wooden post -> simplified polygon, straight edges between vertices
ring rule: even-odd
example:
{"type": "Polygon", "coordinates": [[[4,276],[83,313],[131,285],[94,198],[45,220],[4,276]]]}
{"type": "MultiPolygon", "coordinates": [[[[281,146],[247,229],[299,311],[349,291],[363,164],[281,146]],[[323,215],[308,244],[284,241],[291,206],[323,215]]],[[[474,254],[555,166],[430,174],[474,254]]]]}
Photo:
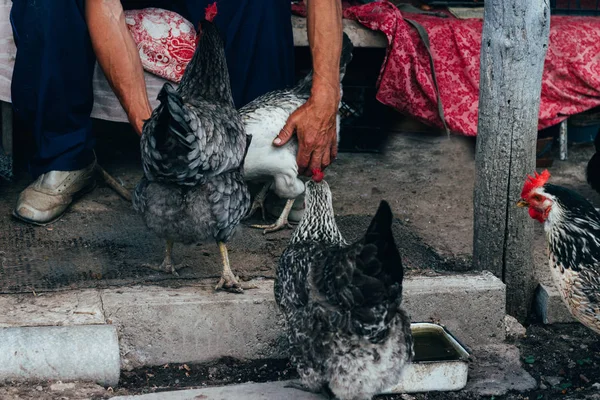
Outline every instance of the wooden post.
{"type": "Polygon", "coordinates": [[[524,211],[516,206],[526,175],[534,172],[542,72],[549,39],[550,11],[547,0],[485,0],[481,52],[479,114],[476,159],[476,171],[474,195],[474,268],[482,270],[489,270],[504,281],[507,286],[507,312],[522,321],[527,315],[532,302],[534,289],[532,242],[533,238],[533,222],[524,211]]]}

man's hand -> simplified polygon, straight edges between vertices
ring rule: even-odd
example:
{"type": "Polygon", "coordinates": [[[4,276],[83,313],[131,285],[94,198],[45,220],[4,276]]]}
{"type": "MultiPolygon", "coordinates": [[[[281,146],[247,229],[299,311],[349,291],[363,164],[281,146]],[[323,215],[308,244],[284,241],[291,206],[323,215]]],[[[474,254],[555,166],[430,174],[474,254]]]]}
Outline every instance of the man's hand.
{"type": "Polygon", "coordinates": [[[144,123],[145,119],[129,117],[130,122],[136,133],[141,137],[144,123]]]}
{"type": "Polygon", "coordinates": [[[298,173],[310,176],[313,169],[324,169],[337,157],[336,116],[340,99],[340,58],[342,46],[342,0],[307,0],[307,32],[313,67],[313,79],[310,99],[289,117],[287,123],[272,144],[281,147],[290,140],[291,136],[295,133],[298,139],[299,145],[297,157],[298,173]]]}
{"type": "Polygon", "coordinates": [[[307,102],[290,115],[284,127],[274,141],[273,145],[280,147],[286,144],[295,133],[298,139],[299,145],[297,157],[298,173],[311,177],[311,171],[316,168],[323,170],[337,157],[337,143],[336,118],[340,97],[339,87],[330,86],[321,88],[313,86],[312,94],[307,102]]]}

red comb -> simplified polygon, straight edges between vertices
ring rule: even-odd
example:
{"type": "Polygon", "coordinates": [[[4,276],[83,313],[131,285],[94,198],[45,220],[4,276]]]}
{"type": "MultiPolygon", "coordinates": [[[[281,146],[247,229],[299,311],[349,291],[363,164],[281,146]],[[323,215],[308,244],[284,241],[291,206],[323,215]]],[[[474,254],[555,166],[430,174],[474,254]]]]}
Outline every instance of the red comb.
{"type": "Polygon", "coordinates": [[[533,189],[544,186],[550,177],[551,175],[547,169],[540,174],[536,172],[534,173],[534,177],[528,175],[526,182],[524,184],[523,189],[521,194],[521,198],[526,198],[533,189]]]}
{"type": "Polygon", "coordinates": [[[205,19],[210,22],[213,22],[214,19],[217,14],[217,3],[215,2],[206,7],[205,12],[205,19]]]}
{"type": "Polygon", "coordinates": [[[312,170],[312,180],[318,183],[322,181],[324,177],[324,173],[319,169],[317,168],[312,170]]]}

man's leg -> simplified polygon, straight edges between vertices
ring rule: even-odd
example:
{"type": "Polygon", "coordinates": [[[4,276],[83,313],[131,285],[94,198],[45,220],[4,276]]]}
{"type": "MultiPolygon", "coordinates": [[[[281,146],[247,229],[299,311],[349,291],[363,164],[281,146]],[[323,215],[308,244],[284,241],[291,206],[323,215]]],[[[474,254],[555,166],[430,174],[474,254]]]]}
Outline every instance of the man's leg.
{"type": "Polygon", "coordinates": [[[36,0],[14,0],[11,15],[17,51],[12,81],[12,102],[17,115],[32,127],[38,151],[31,163],[31,171],[34,177],[46,172],[56,170],[64,171],[81,169],[93,161],[94,138],[91,134],[91,122],[90,115],[93,104],[92,82],[95,60],[83,13],[83,0],[70,1],[36,0]]]}
{"type": "Polygon", "coordinates": [[[73,196],[93,185],[94,147],[90,116],[93,104],[93,91],[92,84],[95,58],[84,18],[84,0],[63,1],[47,0],[13,0],[11,19],[17,51],[12,81],[12,102],[16,115],[32,128],[37,150],[30,164],[31,172],[36,181],[20,195],[15,212],[15,216],[33,223],[47,223],[61,215],[72,200],[73,196]]]}
{"type": "MultiPolygon", "coordinates": [[[[291,21],[291,2],[287,0],[231,0],[229,1],[217,1],[218,12],[215,21],[225,39],[226,54],[234,101],[237,107],[241,107],[261,95],[274,90],[281,89],[294,84],[294,51],[291,21]]],[[[185,0],[184,10],[176,10],[196,25],[203,19],[206,6],[214,2],[214,0],[185,0]]]]}

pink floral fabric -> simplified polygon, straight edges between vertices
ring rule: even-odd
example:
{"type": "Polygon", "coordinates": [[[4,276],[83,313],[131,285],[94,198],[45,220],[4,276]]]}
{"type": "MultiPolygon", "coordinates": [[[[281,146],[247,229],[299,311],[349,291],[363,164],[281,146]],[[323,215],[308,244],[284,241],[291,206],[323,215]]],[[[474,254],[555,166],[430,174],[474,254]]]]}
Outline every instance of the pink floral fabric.
{"type": "MultiPolygon", "coordinates": [[[[539,130],[554,125],[570,116],[600,105],[600,17],[552,16],[551,21],[550,44],[544,67],[539,121],[539,130]]],[[[356,20],[366,27],[383,32],[390,43],[379,77],[377,99],[381,102],[431,125],[442,126],[437,110],[437,103],[427,53],[415,29],[403,20],[401,12],[388,0],[345,9],[344,17],[356,20]]],[[[422,24],[429,34],[436,72],[446,119],[450,130],[456,133],[472,136],[477,134],[480,54],[482,19],[461,20],[453,17],[446,18],[406,13],[406,17],[422,24]]]]}
{"type": "Polygon", "coordinates": [[[157,8],[148,8],[140,10],[125,10],[125,17],[127,25],[135,41],[145,70],[171,81],[179,83],[186,66],[194,54],[197,36],[196,29],[192,24],[177,13],[157,8]]]}

